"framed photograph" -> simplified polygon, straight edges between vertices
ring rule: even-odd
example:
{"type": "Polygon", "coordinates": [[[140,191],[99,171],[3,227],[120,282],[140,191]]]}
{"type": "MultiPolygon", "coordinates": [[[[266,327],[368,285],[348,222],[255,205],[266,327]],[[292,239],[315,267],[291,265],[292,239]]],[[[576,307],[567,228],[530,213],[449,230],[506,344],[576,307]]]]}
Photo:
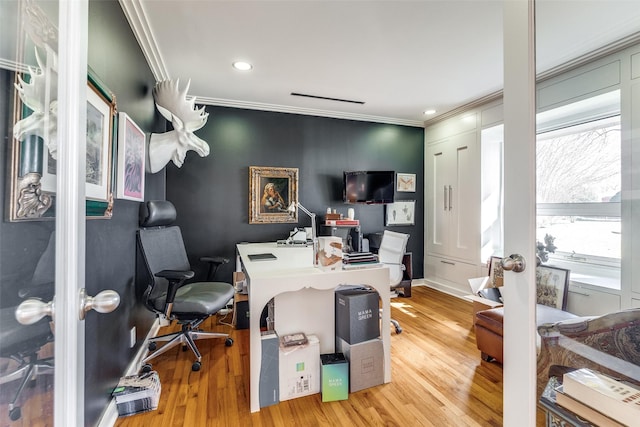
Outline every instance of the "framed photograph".
{"type": "Polygon", "coordinates": [[[560,268],[541,265],[536,268],[536,281],[537,303],[564,310],[566,310],[570,271],[571,270],[560,268]]]}
{"type": "Polygon", "coordinates": [[[398,201],[385,205],[386,213],[386,226],[399,225],[415,225],[415,200],[406,200],[404,201],[398,201]]]}
{"type": "Polygon", "coordinates": [[[397,192],[416,192],[416,174],[402,173],[397,173],[397,192]]]}
{"type": "Polygon", "coordinates": [[[489,280],[488,287],[499,287],[503,286],[503,268],[501,263],[502,259],[501,257],[492,256],[489,261],[489,280]]]}
{"type": "Polygon", "coordinates": [[[123,112],[118,112],[118,151],[117,182],[117,198],[138,201],[144,201],[145,167],[145,152],[146,138],[145,134],[127,114],[123,112]]]}
{"type": "Polygon", "coordinates": [[[249,224],[279,223],[298,223],[297,209],[289,213],[288,208],[291,203],[297,203],[298,197],[298,168],[267,167],[249,166],[249,224]]]}

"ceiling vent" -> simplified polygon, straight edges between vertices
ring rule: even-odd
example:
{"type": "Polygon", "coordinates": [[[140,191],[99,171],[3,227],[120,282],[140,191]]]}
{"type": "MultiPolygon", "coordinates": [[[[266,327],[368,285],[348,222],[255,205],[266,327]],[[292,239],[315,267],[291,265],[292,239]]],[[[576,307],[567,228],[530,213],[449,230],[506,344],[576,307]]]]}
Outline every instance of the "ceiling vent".
{"type": "Polygon", "coordinates": [[[360,101],[343,99],[337,98],[320,96],[293,92],[292,91],[291,95],[294,96],[304,97],[317,99],[333,101],[340,102],[356,104],[364,105],[366,103],[362,101],[360,101]]]}

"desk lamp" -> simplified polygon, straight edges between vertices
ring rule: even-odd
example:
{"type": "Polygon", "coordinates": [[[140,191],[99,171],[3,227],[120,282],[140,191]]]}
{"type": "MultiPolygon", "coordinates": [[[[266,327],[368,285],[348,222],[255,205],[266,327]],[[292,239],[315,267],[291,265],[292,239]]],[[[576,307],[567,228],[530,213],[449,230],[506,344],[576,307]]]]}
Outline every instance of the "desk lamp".
{"type": "Polygon", "coordinates": [[[302,210],[305,213],[311,218],[312,241],[313,249],[313,266],[316,267],[318,266],[318,241],[316,231],[316,214],[310,211],[298,202],[292,202],[287,210],[292,213],[295,213],[296,209],[302,210]]]}

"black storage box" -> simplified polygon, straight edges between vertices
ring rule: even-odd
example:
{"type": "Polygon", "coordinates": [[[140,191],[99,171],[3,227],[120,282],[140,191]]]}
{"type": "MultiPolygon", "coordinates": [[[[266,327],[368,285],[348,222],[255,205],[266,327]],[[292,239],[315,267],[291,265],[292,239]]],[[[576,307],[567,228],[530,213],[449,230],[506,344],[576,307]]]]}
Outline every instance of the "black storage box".
{"type": "Polygon", "coordinates": [[[378,338],[380,334],[379,313],[379,298],[378,293],[374,290],[361,287],[336,290],[335,295],[335,319],[336,337],[344,340],[350,344],[354,344],[373,339],[378,338]]]}

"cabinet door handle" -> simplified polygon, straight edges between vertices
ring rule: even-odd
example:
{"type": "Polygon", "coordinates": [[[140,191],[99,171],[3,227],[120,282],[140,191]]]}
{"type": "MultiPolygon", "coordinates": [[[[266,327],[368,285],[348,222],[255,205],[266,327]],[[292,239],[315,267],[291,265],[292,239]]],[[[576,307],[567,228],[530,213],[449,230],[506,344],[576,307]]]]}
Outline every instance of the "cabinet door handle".
{"type": "Polygon", "coordinates": [[[452,210],[452,187],[453,186],[449,185],[449,210],[452,210]]]}
{"type": "Polygon", "coordinates": [[[444,201],[443,208],[444,206],[444,211],[446,211],[448,207],[447,204],[447,187],[445,184],[443,193],[444,197],[444,201]]]}
{"type": "Polygon", "coordinates": [[[453,262],[441,260],[440,262],[446,264],[455,266],[455,263],[453,262]]]}

